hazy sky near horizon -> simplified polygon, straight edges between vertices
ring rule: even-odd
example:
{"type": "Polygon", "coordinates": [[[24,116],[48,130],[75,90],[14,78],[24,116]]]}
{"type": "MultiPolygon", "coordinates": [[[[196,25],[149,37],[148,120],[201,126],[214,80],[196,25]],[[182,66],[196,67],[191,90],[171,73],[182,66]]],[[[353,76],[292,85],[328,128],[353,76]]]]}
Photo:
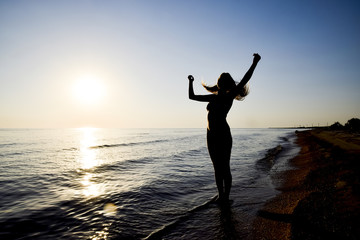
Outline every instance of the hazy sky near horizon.
{"type": "Polygon", "coordinates": [[[187,75],[192,74],[195,78],[194,86],[196,94],[209,94],[201,87],[201,81],[214,85],[221,72],[228,72],[239,82],[252,63],[252,54],[258,52],[262,58],[250,82],[250,95],[243,101],[234,101],[233,107],[228,116],[230,127],[266,127],[328,125],[338,121],[343,124],[352,117],[360,118],[360,1],[320,1],[316,0],[294,1],[226,1],[96,1],[92,0],[60,1],[34,1],[0,1],[0,128],[15,127],[140,127],[206,127],[206,104],[189,100],[187,75]]]}

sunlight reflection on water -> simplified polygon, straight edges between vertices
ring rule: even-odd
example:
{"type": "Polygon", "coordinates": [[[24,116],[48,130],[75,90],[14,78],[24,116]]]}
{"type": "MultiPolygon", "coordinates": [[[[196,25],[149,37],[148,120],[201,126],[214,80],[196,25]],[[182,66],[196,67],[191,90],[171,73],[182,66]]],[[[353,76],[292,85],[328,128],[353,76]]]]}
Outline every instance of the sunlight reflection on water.
{"type": "Polygon", "coordinates": [[[92,149],[90,149],[90,147],[95,145],[97,141],[97,140],[94,134],[97,130],[98,129],[92,128],[83,128],[81,130],[83,134],[80,144],[80,159],[81,167],[84,169],[89,169],[98,165],[102,162],[97,158],[96,153],[97,152],[92,149]]]}
{"type": "MultiPolygon", "coordinates": [[[[89,148],[97,143],[97,139],[95,136],[95,132],[98,130],[94,128],[81,128],[82,136],[80,140],[80,154],[79,158],[81,169],[88,170],[101,164],[101,160],[98,158],[96,150],[89,148]]],[[[87,171],[80,181],[82,188],[82,194],[86,197],[95,197],[101,195],[101,184],[96,184],[93,179],[96,178],[94,174],[87,171]]]]}
{"type": "Polygon", "coordinates": [[[109,231],[109,229],[106,225],[102,231],[96,231],[94,235],[89,238],[92,240],[103,240],[108,239],[109,231]]]}
{"type": "Polygon", "coordinates": [[[99,184],[95,184],[92,180],[93,174],[89,173],[86,173],[83,178],[81,182],[82,186],[83,186],[82,193],[87,197],[95,197],[100,195],[101,193],[101,187],[99,184]]]}
{"type": "MultiPolygon", "coordinates": [[[[96,183],[94,179],[98,177],[90,170],[93,168],[102,164],[102,162],[97,154],[98,151],[95,149],[91,149],[91,147],[97,145],[98,141],[95,134],[98,129],[92,128],[81,128],[82,136],[80,140],[80,154],[79,158],[80,166],[79,172],[83,172],[85,173],[80,180],[81,186],[82,187],[81,192],[84,197],[89,198],[97,197],[105,193],[104,187],[105,183],[96,183]]],[[[103,239],[107,239],[109,234],[109,229],[110,225],[105,224],[103,230],[96,231],[94,235],[90,236],[90,239],[94,240],[103,239]]],[[[104,216],[110,217],[116,215],[117,209],[116,205],[110,203],[106,203],[103,209],[104,216]]]]}

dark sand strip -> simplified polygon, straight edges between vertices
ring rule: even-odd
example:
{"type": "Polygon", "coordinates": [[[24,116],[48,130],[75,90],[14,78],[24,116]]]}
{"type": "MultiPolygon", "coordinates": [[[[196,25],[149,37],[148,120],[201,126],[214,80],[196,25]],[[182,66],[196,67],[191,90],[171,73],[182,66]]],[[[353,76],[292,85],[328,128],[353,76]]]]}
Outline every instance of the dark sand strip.
{"type": "Polygon", "coordinates": [[[297,132],[298,138],[297,142],[301,148],[300,154],[289,162],[295,168],[285,172],[278,177],[282,184],[278,189],[281,193],[266,203],[262,210],[258,212],[258,216],[255,220],[253,226],[253,235],[254,239],[327,239],[360,239],[360,135],[341,131],[318,130],[297,132]]]}

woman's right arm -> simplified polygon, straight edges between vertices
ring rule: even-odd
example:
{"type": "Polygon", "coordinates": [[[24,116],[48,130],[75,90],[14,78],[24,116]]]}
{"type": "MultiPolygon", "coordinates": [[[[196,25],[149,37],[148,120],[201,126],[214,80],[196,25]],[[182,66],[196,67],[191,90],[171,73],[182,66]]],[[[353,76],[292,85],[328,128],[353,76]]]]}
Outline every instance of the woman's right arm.
{"type": "Polygon", "coordinates": [[[189,99],[197,101],[206,102],[207,102],[211,101],[214,97],[215,96],[214,94],[206,95],[196,95],[194,94],[193,85],[194,77],[191,75],[188,76],[189,82],[189,89],[188,91],[189,99]]]}

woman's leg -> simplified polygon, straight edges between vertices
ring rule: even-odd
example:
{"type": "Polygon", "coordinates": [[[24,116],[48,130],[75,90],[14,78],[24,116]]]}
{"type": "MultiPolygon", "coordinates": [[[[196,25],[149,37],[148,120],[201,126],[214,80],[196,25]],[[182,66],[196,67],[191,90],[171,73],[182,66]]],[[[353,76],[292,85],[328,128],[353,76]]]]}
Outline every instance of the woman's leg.
{"type": "Polygon", "coordinates": [[[229,156],[230,156],[229,152],[225,152],[224,150],[220,151],[214,151],[214,149],[210,150],[211,154],[210,152],[210,157],[213,163],[215,175],[215,179],[218,191],[218,196],[219,200],[228,200],[229,198],[231,188],[232,184],[232,177],[230,169],[230,160],[229,156]]]}
{"type": "Polygon", "coordinates": [[[229,134],[224,141],[223,149],[221,159],[222,157],[222,161],[221,163],[222,165],[224,185],[224,199],[227,200],[229,199],[232,183],[232,177],[230,167],[230,163],[232,144],[232,138],[230,132],[229,134]]]}
{"type": "Polygon", "coordinates": [[[215,180],[218,191],[218,199],[222,199],[224,194],[224,187],[223,176],[219,156],[219,148],[218,139],[212,134],[208,131],[207,134],[207,142],[208,150],[212,163],[213,163],[215,180]]]}
{"type": "Polygon", "coordinates": [[[230,192],[232,184],[232,176],[230,170],[230,165],[223,162],[217,163],[215,159],[215,163],[213,160],[213,162],[215,173],[215,179],[218,190],[218,197],[220,201],[225,200],[225,201],[229,199],[230,192]]]}
{"type": "Polygon", "coordinates": [[[229,199],[230,192],[232,184],[232,177],[230,169],[230,164],[227,164],[227,166],[225,166],[224,172],[223,177],[224,175],[224,186],[225,190],[224,194],[224,198],[227,200],[229,199]]]}
{"type": "Polygon", "coordinates": [[[217,164],[217,160],[212,158],[214,169],[216,185],[218,190],[218,199],[221,200],[224,198],[224,181],[223,170],[221,169],[221,165],[217,164]]]}
{"type": "Polygon", "coordinates": [[[207,140],[208,149],[210,156],[213,163],[215,174],[215,179],[218,190],[219,195],[218,196],[220,201],[229,199],[230,192],[232,183],[232,176],[230,170],[230,160],[232,144],[232,139],[231,134],[227,135],[213,136],[208,131],[207,140]]]}

